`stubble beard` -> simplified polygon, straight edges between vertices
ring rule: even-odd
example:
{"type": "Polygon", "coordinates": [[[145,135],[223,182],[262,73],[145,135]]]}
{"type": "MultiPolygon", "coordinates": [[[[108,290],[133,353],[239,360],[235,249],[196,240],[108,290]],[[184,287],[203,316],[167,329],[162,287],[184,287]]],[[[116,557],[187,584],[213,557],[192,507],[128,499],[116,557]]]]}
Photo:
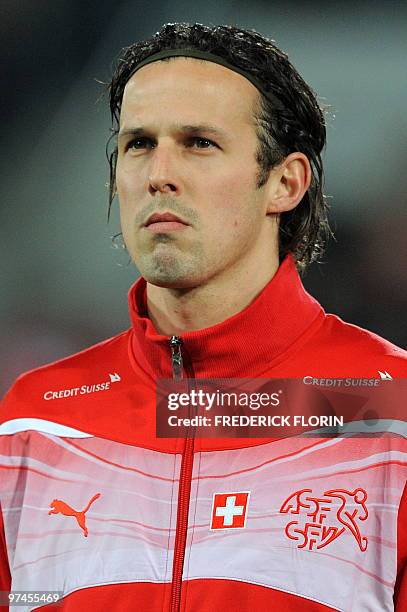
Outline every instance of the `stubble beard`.
{"type": "Polygon", "coordinates": [[[177,288],[181,289],[195,287],[202,273],[204,266],[204,255],[202,245],[196,244],[192,246],[187,250],[182,250],[177,244],[175,238],[166,234],[158,234],[153,237],[153,244],[148,251],[141,249],[138,254],[133,260],[140,273],[147,282],[160,287],[177,288]]]}
{"type": "MultiPolygon", "coordinates": [[[[181,288],[195,287],[193,279],[199,277],[199,272],[204,266],[204,249],[202,245],[189,238],[185,240],[182,236],[178,236],[176,231],[173,235],[168,233],[149,235],[138,234],[137,229],[135,243],[129,237],[129,242],[132,247],[131,251],[127,249],[140,273],[149,283],[162,287],[181,288]]],[[[173,197],[162,196],[158,202],[151,202],[137,213],[134,222],[134,227],[138,229],[153,212],[170,211],[184,219],[196,229],[200,226],[199,213],[179,202],[174,202],[173,197]]]]}

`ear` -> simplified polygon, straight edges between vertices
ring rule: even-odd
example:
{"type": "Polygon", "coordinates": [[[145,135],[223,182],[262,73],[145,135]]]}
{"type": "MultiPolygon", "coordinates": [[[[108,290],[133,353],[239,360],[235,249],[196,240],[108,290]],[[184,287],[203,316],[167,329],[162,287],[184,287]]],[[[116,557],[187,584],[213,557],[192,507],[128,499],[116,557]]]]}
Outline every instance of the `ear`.
{"type": "Polygon", "coordinates": [[[299,152],[295,152],[290,154],[277,166],[271,170],[266,186],[268,193],[268,199],[267,214],[277,214],[291,210],[297,206],[310,186],[311,180],[311,169],[309,161],[305,154],[299,152]]]}

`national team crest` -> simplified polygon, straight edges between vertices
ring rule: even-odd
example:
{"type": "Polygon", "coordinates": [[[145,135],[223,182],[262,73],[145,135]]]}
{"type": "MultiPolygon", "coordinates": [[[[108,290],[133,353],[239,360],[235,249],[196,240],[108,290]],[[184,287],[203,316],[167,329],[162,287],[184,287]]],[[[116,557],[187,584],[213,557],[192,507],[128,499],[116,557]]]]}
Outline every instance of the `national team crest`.
{"type": "Polygon", "coordinates": [[[296,519],[289,522],[284,529],[288,538],[298,542],[298,548],[310,550],[317,549],[322,549],[347,532],[352,535],[362,552],[366,551],[368,542],[366,537],[361,535],[360,528],[360,523],[366,520],[368,516],[368,511],[366,505],[367,493],[363,488],[358,488],[353,491],[349,491],[342,489],[334,489],[326,491],[320,497],[314,496],[311,489],[304,489],[297,491],[288,497],[279,509],[281,513],[294,515],[296,519]]]}
{"type": "Polygon", "coordinates": [[[228,529],[245,528],[247,512],[249,502],[250,492],[239,492],[237,493],[215,493],[213,499],[211,525],[211,529],[228,529]]]}

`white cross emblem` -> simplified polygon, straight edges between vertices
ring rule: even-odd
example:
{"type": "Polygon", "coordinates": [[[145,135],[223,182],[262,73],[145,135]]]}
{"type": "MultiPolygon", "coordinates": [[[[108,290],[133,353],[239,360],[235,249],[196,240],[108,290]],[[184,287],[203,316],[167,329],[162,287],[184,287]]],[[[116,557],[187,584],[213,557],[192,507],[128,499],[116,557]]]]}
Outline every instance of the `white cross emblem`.
{"type": "Polygon", "coordinates": [[[234,516],[242,515],[244,510],[244,506],[235,506],[236,500],[236,496],[228,496],[226,500],[226,506],[216,508],[216,516],[223,516],[224,520],[223,522],[224,526],[231,526],[233,523],[234,516]]]}

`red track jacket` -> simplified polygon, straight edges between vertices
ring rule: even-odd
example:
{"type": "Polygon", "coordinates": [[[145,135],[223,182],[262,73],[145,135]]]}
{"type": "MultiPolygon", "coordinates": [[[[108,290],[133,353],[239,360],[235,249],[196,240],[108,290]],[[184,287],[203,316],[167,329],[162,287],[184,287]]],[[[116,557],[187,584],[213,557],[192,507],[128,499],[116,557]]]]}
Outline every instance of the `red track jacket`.
{"type": "MultiPolygon", "coordinates": [[[[172,377],[170,339],[157,334],[147,316],[144,279],[139,279],[129,292],[131,329],[77,354],[21,376],[2,401],[0,415],[0,590],[29,591],[31,600],[15,611],[36,609],[108,611],[229,612],[241,610],[376,612],[407,611],[407,462],[406,441],[401,432],[374,437],[255,439],[160,439],[155,436],[155,380],[172,377]],[[63,591],[62,607],[56,607],[35,595],[39,591],[63,591]]],[[[327,313],[304,289],[292,259],[289,255],[260,295],[242,312],[211,328],[184,334],[183,347],[196,378],[377,377],[387,371],[394,379],[406,377],[406,353],[386,340],[327,313]]]]}

